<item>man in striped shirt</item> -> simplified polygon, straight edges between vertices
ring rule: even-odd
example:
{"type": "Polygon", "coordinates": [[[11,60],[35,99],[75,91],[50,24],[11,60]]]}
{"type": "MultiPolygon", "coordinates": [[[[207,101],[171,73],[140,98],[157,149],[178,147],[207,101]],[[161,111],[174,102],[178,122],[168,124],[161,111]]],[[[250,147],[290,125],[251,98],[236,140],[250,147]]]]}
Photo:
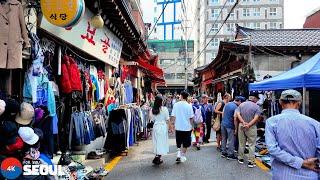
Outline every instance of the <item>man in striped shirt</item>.
{"type": "Polygon", "coordinates": [[[296,180],[309,179],[316,180],[320,179],[319,170],[317,167],[317,158],[320,159],[320,123],[315,120],[299,113],[299,109],[302,99],[301,95],[298,91],[292,90],[287,90],[282,92],[280,99],[280,103],[283,109],[282,113],[276,116],[269,118],[266,122],[266,134],[265,132],[267,146],[272,159],[272,172],[274,180],[280,180],[285,179],[296,180]]]}

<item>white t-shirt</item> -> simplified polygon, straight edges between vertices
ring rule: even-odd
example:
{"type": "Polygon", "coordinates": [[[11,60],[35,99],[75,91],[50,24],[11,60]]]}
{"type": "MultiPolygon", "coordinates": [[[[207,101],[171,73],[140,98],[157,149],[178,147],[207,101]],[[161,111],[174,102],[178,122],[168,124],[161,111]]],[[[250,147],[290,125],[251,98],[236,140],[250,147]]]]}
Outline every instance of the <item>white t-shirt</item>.
{"type": "Polygon", "coordinates": [[[181,101],[174,104],[172,112],[172,116],[175,117],[175,129],[179,131],[190,131],[192,130],[192,126],[190,122],[190,118],[193,118],[194,116],[192,105],[187,103],[186,101],[181,101]]]}

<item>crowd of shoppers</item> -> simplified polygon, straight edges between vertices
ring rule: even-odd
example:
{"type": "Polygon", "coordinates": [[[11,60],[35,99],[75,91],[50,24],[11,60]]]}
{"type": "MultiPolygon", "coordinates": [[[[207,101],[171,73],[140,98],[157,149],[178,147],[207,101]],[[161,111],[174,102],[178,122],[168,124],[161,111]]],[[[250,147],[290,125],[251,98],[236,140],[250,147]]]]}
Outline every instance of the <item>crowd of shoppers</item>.
{"type": "MultiPolygon", "coordinates": [[[[231,94],[224,94],[223,100],[215,103],[209,103],[209,97],[206,95],[202,95],[200,101],[194,97],[190,98],[188,93],[182,92],[179,99],[175,99],[175,103],[173,103],[172,96],[164,97],[160,95],[156,97],[152,111],[152,116],[154,120],[153,140],[154,144],[154,152],[156,156],[152,163],[158,164],[162,164],[161,156],[169,153],[168,132],[175,130],[177,150],[177,163],[184,162],[187,160],[186,156],[187,150],[193,142],[199,151],[202,143],[209,143],[212,126],[216,126],[217,144],[218,150],[221,151],[221,156],[230,160],[237,160],[240,164],[244,164],[245,160],[245,149],[248,149],[247,156],[247,166],[251,168],[255,167],[255,152],[257,136],[257,128],[256,124],[261,120],[262,114],[261,108],[257,103],[260,99],[258,94],[254,93],[249,95],[248,100],[244,97],[240,96],[235,97],[232,102],[231,94]],[[174,123],[171,126],[170,121],[174,123]]],[[[298,91],[292,90],[287,90],[282,92],[280,99],[280,103],[283,110],[281,114],[272,117],[266,120],[265,136],[268,149],[272,159],[272,169],[273,179],[315,179],[319,178],[320,139],[320,123],[313,119],[304,115],[300,114],[299,110],[302,99],[301,95],[298,91]]]]}

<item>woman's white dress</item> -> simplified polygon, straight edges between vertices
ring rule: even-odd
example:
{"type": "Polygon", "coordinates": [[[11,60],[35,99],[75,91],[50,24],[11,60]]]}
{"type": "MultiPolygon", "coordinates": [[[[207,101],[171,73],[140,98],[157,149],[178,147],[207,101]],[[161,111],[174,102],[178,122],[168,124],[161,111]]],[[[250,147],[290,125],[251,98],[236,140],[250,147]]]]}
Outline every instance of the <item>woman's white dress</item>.
{"type": "Polygon", "coordinates": [[[166,107],[162,107],[159,114],[157,115],[153,115],[151,112],[152,116],[151,117],[154,122],[154,124],[152,134],[153,146],[153,150],[156,155],[164,155],[168,154],[169,150],[168,130],[168,127],[167,122],[169,119],[169,113],[167,108],[166,107]]]}

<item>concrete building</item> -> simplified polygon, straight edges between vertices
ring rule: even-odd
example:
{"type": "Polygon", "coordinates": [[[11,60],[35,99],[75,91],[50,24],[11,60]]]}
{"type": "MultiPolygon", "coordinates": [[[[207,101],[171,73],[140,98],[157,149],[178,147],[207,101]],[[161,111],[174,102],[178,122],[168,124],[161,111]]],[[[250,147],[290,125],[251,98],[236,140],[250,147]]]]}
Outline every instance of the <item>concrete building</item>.
{"type": "Polygon", "coordinates": [[[200,0],[197,8],[195,14],[198,17],[196,25],[197,31],[195,39],[195,57],[199,56],[199,55],[209,41],[214,38],[212,41],[202,54],[197,60],[197,66],[201,66],[209,63],[214,60],[218,52],[220,41],[227,41],[234,40],[235,34],[236,24],[245,27],[255,29],[282,29],[284,26],[284,0],[240,0],[238,5],[231,14],[226,24],[224,24],[220,32],[215,36],[234,4],[235,4],[236,0],[200,0]],[[219,13],[222,8],[222,14],[219,13]],[[223,7],[226,1],[226,4],[224,8],[223,7]]]}
{"type": "Polygon", "coordinates": [[[188,66],[191,66],[194,50],[194,43],[192,39],[193,35],[192,23],[195,22],[194,15],[193,16],[195,0],[141,0],[141,6],[143,10],[143,18],[145,23],[151,24],[150,31],[155,26],[148,39],[148,47],[159,54],[159,66],[164,70],[167,87],[158,87],[159,90],[164,89],[170,89],[172,93],[176,91],[178,92],[184,89],[186,84],[190,87],[194,84],[191,81],[193,72],[193,68],[184,69],[188,66]],[[187,54],[186,51],[186,41],[187,43],[187,54]]]}
{"type": "MultiPolygon", "coordinates": [[[[158,63],[163,69],[166,82],[166,86],[158,86],[158,90],[163,93],[166,91],[170,91],[172,93],[181,91],[185,89],[185,62],[184,51],[185,41],[177,40],[172,40],[168,41],[162,40],[149,40],[148,43],[148,47],[158,53],[160,59],[158,63]]],[[[193,40],[189,40],[187,43],[188,48],[187,59],[187,65],[190,65],[192,60],[194,48],[193,40]]],[[[188,69],[187,74],[188,84],[188,89],[192,89],[193,84],[190,80],[192,79],[193,73],[193,69],[188,69]]]]}

